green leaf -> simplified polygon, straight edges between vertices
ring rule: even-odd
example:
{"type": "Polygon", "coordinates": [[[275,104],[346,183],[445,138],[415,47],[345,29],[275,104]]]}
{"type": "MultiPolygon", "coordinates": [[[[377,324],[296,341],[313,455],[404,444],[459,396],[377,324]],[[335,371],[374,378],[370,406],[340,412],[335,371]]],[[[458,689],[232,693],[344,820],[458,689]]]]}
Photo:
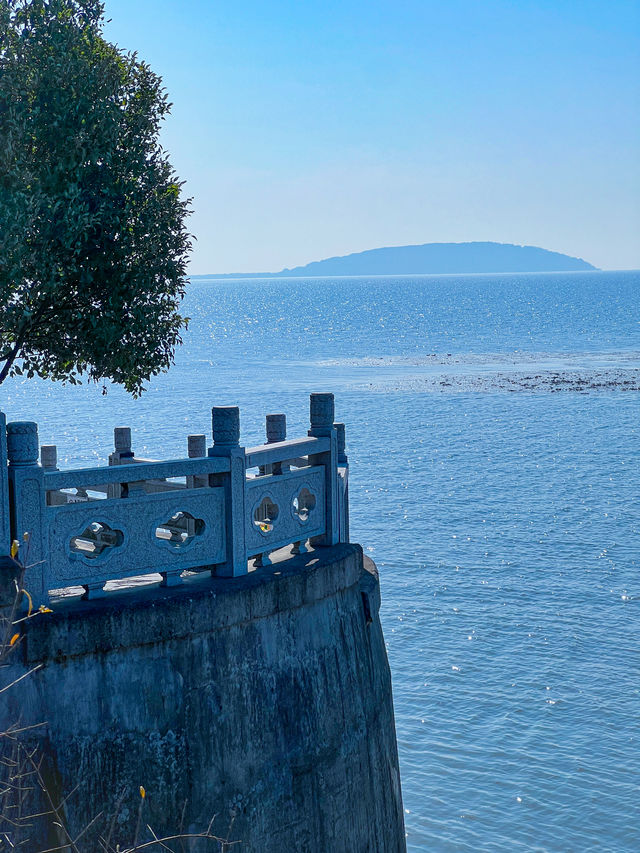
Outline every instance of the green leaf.
{"type": "Polygon", "coordinates": [[[192,239],[185,227],[191,201],[182,197],[182,187],[158,141],[159,128],[169,108],[160,78],[146,65],[102,38],[103,7],[95,0],[0,0],[0,361],[10,359],[18,341],[22,363],[9,371],[76,383],[82,373],[93,379],[108,377],[138,396],[148,378],[168,368],[186,322],[177,312],[184,293],[186,266],[192,239]]]}

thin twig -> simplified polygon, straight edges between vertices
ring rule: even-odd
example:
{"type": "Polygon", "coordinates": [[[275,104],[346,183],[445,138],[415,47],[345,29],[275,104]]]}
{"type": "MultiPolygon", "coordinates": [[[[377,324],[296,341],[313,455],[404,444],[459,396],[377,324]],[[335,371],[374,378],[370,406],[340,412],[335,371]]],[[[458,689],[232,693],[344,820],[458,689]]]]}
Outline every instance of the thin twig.
{"type": "MultiPolygon", "coordinates": [[[[229,842],[215,836],[204,833],[185,833],[187,834],[167,836],[156,840],[145,842],[137,846],[136,851],[141,851],[147,849],[160,842],[163,843],[184,839],[204,839],[226,844],[233,845],[241,843],[240,841],[229,842]]],[[[122,851],[122,853],[134,853],[134,849],[130,848],[122,851]]],[[[49,853],[49,851],[45,851],[42,853],[49,853]]]]}
{"type": "Polygon", "coordinates": [[[39,664],[27,672],[17,678],[9,684],[1,688],[0,689],[0,693],[2,693],[14,686],[25,678],[42,668],[44,664],[39,664]]]}
{"type": "Polygon", "coordinates": [[[103,812],[99,812],[79,833],[74,840],[76,844],[83,835],[96,823],[98,819],[102,816],[103,812]]]}
{"type": "MultiPolygon", "coordinates": [[[[184,831],[184,824],[185,816],[187,805],[187,800],[185,799],[182,810],[181,815],[180,821],[179,828],[181,835],[184,831]]],[[[184,840],[181,840],[180,848],[181,846],[182,853],[186,853],[186,848],[184,840]]]]}
{"type": "Polygon", "coordinates": [[[112,817],[106,842],[106,848],[108,851],[111,845],[111,841],[115,827],[116,820],[125,798],[127,791],[124,787],[116,803],[116,807],[112,817]]]}
{"type": "MultiPolygon", "coordinates": [[[[154,841],[160,845],[162,849],[169,851],[169,853],[174,853],[176,852],[167,846],[163,841],[164,840],[159,839],[151,827],[147,824],[147,828],[153,837],[154,841]]],[[[181,845],[184,851],[184,839],[181,839],[181,845]]]]}
{"type": "Polygon", "coordinates": [[[38,728],[40,728],[46,724],[43,722],[26,726],[18,727],[17,728],[18,724],[15,724],[5,731],[0,733],[0,737],[9,737],[13,740],[13,735],[22,734],[25,732],[38,728]]]}
{"type": "MultiPolygon", "coordinates": [[[[68,840],[67,846],[75,853],[81,853],[64,825],[60,814],[42,777],[39,765],[36,765],[32,756],[28,756],[34,768],[37,772],[37,776],[40,787],[44,792],[51,807],[52,812],[56,819],[58,824],[66,836],[68,840]]],[[[61,851],[64,847],[53,848],[61,851]]]]}
{"type": "Polygon", "coordinates": [[[134,837],[134,844],[133,848],[134,853],[138,850],[138,839],[141,822],[142,810],[144,803],[145,798],[142,794],[142,789],[141,791],[140,802],[139,804],[137,820],[135,832],[134,837]]]}

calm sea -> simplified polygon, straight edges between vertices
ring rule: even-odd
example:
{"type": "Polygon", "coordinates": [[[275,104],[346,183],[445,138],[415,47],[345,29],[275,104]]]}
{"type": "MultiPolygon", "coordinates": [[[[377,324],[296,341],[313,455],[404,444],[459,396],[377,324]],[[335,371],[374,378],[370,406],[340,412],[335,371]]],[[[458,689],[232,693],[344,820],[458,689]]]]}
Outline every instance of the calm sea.
{"type": "Polygon", "coordinates": [[[42,443],[57,443],[62,467],[107,460],[115,425],[131,425],[136,453],[157,458],[185,455],[187,433],[209,432],[209,408],[215,404],[240,404],[245,443],[262,442],[264,413],[286,411],[292,437],[306,429],[309,391],[335,391],[338,418],[346,422],[351,465],[352,535],[379,564],[383,598],[382,617],[392,671],[409,851],[610,851],[636,853],[640,848],[640,273],[579,273],[505,276],[197,281],[191,285],[185,307],[192,320],[173,369],[136,402],[116,388],[65,388],[40,382],[12,380],[0,389],[0,404],[10,419],[37,419],[42,443]]]}

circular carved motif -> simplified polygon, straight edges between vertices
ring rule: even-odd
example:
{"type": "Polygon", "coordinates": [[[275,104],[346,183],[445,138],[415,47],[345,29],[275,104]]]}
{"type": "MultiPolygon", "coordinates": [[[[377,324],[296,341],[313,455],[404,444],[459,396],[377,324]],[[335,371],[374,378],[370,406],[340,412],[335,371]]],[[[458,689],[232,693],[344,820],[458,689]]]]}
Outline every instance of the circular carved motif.
{"type": "Polygon", "coordinates": [[[316,506],[317,502],[316,497],[307,486],[302,486],[292,501],[291,509],[294,516],[301,524],[306,524],[309,520],[312,513],[316,506]]]}
{"type": "Polygon", "coordinates": [[[182,511],[176,511],[168,520],[155,525],[155,544],[167,545],[176,550],[189,545],[198,537],[203,535],[205,528],[205,523],[203,519],[196,518],[188,512],[182,511]]]}
{"type": "Polygon", "coordinates": [[[253,511],[253,517],[254,525],[262,535],[267,536],[273,531],[275,522],[279,515],[279,507],[270,495],[265,495],[253,511]]]}
{"type": "Polygon", "coordinates": [[[115,550],[122,546],[124,542],[124,534],[122,530],[112,528],[104,521],[94,521],[89,523],[81,533],[71,538],[69,545],[71,553],[82,558],[92,560],[102,557],[104,559],[112,555],[115,550]]]}

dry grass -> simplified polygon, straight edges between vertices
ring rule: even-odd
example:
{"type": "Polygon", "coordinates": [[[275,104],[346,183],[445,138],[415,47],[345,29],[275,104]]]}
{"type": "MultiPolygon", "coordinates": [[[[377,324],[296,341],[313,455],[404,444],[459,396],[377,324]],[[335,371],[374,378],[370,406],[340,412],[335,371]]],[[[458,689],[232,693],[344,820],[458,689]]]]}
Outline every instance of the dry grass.
{"type": "MultiPolygon", "coordinates": [[[[224,838],[213,833],[214,816],[202,832],[182,832],[186,804],[175,834],[159,837],[145,820],[146,791],[141,787],[138,792],[123,791],[111,816],[101,811],[75,836],[69,831],[65,817],[65,807],[70,798],[78,795],[78,787],[59,799],[54,796],[45,781],[43,770],[43,755],[33,731],[43,728],[45,724],[22,726],[19,720],[0,731],[0,853],[12,851],[19,853],[138,853],[144,851],[167,851],[171,853],[186,853],[195,849],[227,853],[241,842],[229,840],[233,825],[233,817],[224,838]],[[139,799],[135,833],[132,839],[119,838],[119,818],[121,810],[132,795],[139,799]],[[58,838],[53,847],[44,845],[33,833],[39,833],[47,823],[58,838]]],[[[20,681],[33,675],[40,665],[3,684],[1,676],[21,643],[20,626],[27,620],[35,617],[49,608],[31,609],[29,595],[23,588],[24,571],[28,556],[28,537],[25,538],[27,553],[23,562],[15,559],[15,593],[12,604],[0,609],[0,694],[10,690],[20,681]],[[25,595],[29,605],[26,615],[20,606],[25,595]]],[[[16,542],[11,553],[17,557],[16,542]]]]}

